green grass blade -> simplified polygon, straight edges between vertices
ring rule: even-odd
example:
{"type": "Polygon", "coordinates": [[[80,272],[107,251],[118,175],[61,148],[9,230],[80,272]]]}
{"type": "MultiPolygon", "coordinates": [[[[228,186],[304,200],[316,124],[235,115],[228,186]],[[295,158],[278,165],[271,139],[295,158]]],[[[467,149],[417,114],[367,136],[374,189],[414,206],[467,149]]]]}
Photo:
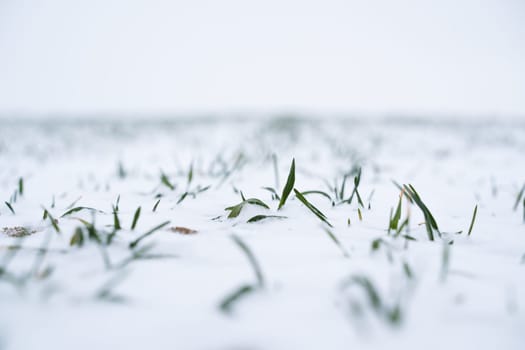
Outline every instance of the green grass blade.
{"type": "Polygon", "coordinates": [[[171,222],[169,221],[167,221],[151,229],[133,241],[129,244],[129,248],[133,248],[143,239],[147,237],[166,226],[171,222]]]}
{"type": "Polygon", "coordinates": [[[292,162],[289,173],[287,181],[282,193],[280,201],[278,206],[278,210],[282,208],[284,205],[295,184],[295,159],[293,159],[292,162]]]}
{"type": "Polygon", "coordinates": [[[243,285],[237,289],[232,293],[225,297],[219,306],[220,310],[225,313],[231,313],[235,304],[244,297],[252,293],[257,290],[254,286],[250,285],[243,285]]]}
{"type": "Polygon", "coordinates": [[[13,208],[11,204],[6,201],[5,203],[4,201],[5,204],[12,213],[14,215],[16,214],[14,209],[13,208]]]}
{"type": "Polygon", "coordinates": [[[327,219],[325,215],[323,213],[310,203],[307,200],[301,193],[301,192],[296,189],[294,189],[295,194],[298,199],[315,215],[322,221],[328,225],[329,227],[333,227],[327,219]]]}
{"type": "Polygon", "coordinates": [[[160,203],[161,199],[158,199],[154,205],[152,209],[152,212],[156,212],[157,209],[160,203]]]}
{"type": "Polygon", "coordinates": [[[94,208],[88,207],[76,207],[71,209],[70,209],[63,213],[60,217],[62,218],[77,212],[84,210],[96,211],[100,212],[102,212],[94,208]]]}
{"type": "Polygon", "coordinates": [[[134,215],[131,227],[131,230],[134,230],[136,226],[141,213],[141,207],[139,206],[136,210],[134,215]]]}
{"type": "Polygon", "coordinates": [[[175,188],[175,187],[170,181],[168,177],[165,173],[162,172],[161,175],[161,183],[167,187],[171,190],[173,191],[175,188]]]}
{"type": "Polygon", "coordinates": [[[24,192],[24,181],[22,177],[20,177],[18,183],[18,192],[20,196],[23,196],[24,192]]]}
{"type": "Polygon", "coordinates": [[[478,206],[476,205],[474,209],[473,215],[471,221],[468,232],[468,236],[470,236],[473,228],[477,213],[478,206]]]}
{"type": "Polygon", "coordinates": [[[121,228],[120,221],[118,215],[118,209],[115,207],[113,207],[113,211],[114,227],[115,230],[120,230],[121,228]]]}
{"type": "Polygon", "coordinates": [[[521,198],[525,192],[525,183],[519,192],[514,205],[513,208],[514,211],[516,211],[520,202],[521,198]]]}
{"type": "Polygon", "coordinates": [[[254,216],[247,221],[247,223],[251,223],[256,222],[267,219],[277,218],[278,219],[282,219],[287,218],[286,216],[272,215],[257,215],[255,216],[254,216]]]}
{"type": "Polygon", "coordinates": [[[338,239],[331,230],[325,228],[324,230],[325,232],[328,236],[340,250],[345,258],[349,258],[349,255],[347,251],[343,246],[338,239]]]}
{"type": "Polygon", "coordinates": [[[233,240],[245,254],[253,270],[256,277],[258,287],[262,288],[266,284],[263,276],[262,271],[258,262],[250,248],[247,246],[241,238],[234,234],[231,236],[233,240]]]}

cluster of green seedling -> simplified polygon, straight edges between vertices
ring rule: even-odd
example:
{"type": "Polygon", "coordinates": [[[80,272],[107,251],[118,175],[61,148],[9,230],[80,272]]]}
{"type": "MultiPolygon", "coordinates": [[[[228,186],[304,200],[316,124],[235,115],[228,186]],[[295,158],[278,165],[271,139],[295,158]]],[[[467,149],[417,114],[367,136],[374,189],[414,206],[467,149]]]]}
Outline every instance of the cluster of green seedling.
{"type": "MultiPolygon", "coordinates": [[[[277,211],[281,210],[285,205],[293,189],[296,198],[315,216],[328,227],[333,227],[326,215],[305,198],[305,194],[316,192],[317,191],[301,192],[295,188],[295,159],[293,159],[291,164],[286,183],[280,196],[277,193],[274,189],[266,187],[265,189],[269,190],[275,199],[279,200],[277,207],[277,211]]],[[[244,207],[248,205],[255,205],[267,209],[271,208],[261,200],[256,198],[252,198],[246,199],[240,191],[242,201],[238,204],[225,208],[225,210],[229,212],[228,218],[233,218],[238,217],[244,207]]],[[[336,245],[342,252],[345,257],[349,256],[348,252],[343,247],[337,238],[328,228],[324,230],[327,235],[336,245]]],[[[246,222],[250,223],[260,221],[265,219],[274,218],[283,219],[287,217],[279,215],[264,215],[260,214],[251,218],[246,222]]],[[[357,189],[360,179],[360,170],[356,176],[355,187],[352,196],[356,193],[358,193],[357,189]]],[[[325,195],[331,198],[326,193],[325,195]]],[[[361,197],[357,195],[359,199],[361,197]]]]}
{"type": "MultiPolygon", "coordinates": [[[[77,206],[75,202],[58,218],[62,219],[71,218],[80,222],[70,239],[70,246],[80,248],[88,244],[94,244],[100,248],[105,268],[109,270],[117,270],[117,274],[99,289],[96,295],[100,300],[121,301],[122,297],[113,292],[114,288],[126,275],[122,269],[133,261],[163,257],[151,253],[152,245],[143,244],[143,240],[169,225],[167,221],[155,226],[127,244],[131,255],[119,262],[112,261],[108,253],[108,248],[112,246],[118,234],[128,227],[131,231],[135,230],[141,215],[142,207],[137,207],[130,224],[122,222],[119,207],[120,195],[108,213],[91,207],[77,206]],[[94,214],[112,215],[113,223],[109,229],[96,227],[94,214]],[[88,211],[93,214],[91,222],[72,216],[80,211],[88,211]]],[[[342,175],[342,179],[336,179],[332,185],[327,182],[328,191],[316,190],[300,191],[296,188],[295,169],[295,159],[292,160],[286,183],[280,192],[277,157],[274,153],[272,157],[275,179],[275,187],[264,187],[278,203],[274,208],[278,214],[285,206],[292,193],[322,224],[325,233],[347,259],[350,255],[331,229],[333,226],[326,215],[310,202],[306,197],[317,195],[327,199],[334,206],[356,203],[359,218],[362,219],[362,211],[365,207],[360,191],[362,172],[358,165],[342,175]],[[348,184],[353,178],[353,188],[348,195],[348,184]]],[[[441,233],[434,217],[412,185],[399,186],[401,191],[397,204],[390,212],[387,232],[395,238],[401,235],[407,241],[416,239],[410,236],[410,211],[402,219],[403,199],[419,208],[425,219],[425,228],[429,240],[433,241],[436,235],[440,237],[441,233]]],[[[367,296],[367,302],[378,316],[392,324],[398,324],[402,319],[402,309],[400,303],[390,304],[386,302],[370,279],[360,275],[350,277],[342,286],[343,290],[354,288],[361,289],[367,296]]],[[[250,249],[238,235],[232,235],[232,239],[245,255],[255,275],[255,281],[244,284],[225,297],[220,303],[220,309],[227,313],[233,311],[236,304],[246,296],[265,288],[265,281],[259,263],[250,249]]],[[[172,180],[173,174],[160,173],[160,184],[156,187],[171,193],[181,187],[185,189],[178,194],[177,204],[208,190],[211,186],[193,186],[196,170],[192,161],[188,170],[180,171],[186,178],[185,185],[180,186],[172,180]]],[[[219,155],[211,164],[206,174],[210,177],[218,177],[217,189],[247,162],[243,154],[239,153],[231,165],[219,155]]],[[[238,217],[245,208],[250,205],[266,210],[271,210],[270,206],[258,198],[246,198],[240,190],[241,203],[225,208],[229,219],[238,217]]],[[[19,280],[7,268],[17,250],[9,250],[0,263],[0,278],[19,280]]],[[[371,243],[372,252],[384,249],[390,261],[393,260],[393,247],[388,238],[376,238],[371,243]]],[[[450,256],[450,244],[444,243],[442,256],[441,277],[444,282],[448,273],[450,256]]],[[[60,233],[59,221],[44,207],[43,219],[48,221],[56,232],[60,233]]],[[[286,219],[284,215],[269,215],[259,214],[247,219],[248,224],[268,219],[286,219]]],[[[47,247],[42,247],[36,261],[32,274],[42,274],[41,265],[47,247]]],[[[6,205],[15,214],[12,204],[18,197],[23,195],[23,179],[20,179],[18,189],[6,205]]],[[[525,185],[518,195],[514,209],[523,201],[525,221],[525,185]]],[[[125,180],[128,174],[122,163],[118,163],[118,177],[125,180]]],[[[165,194],[157,193],[152,211],[156,212],[165,194]]],[[[408,263],[403,262],[403,270],[407,278],[413,278],[413,273],[408,263]]],[[[468,236],[472,232],[478,208],[476,205],[468,231],[468,236]]],[[[363,305],[352,303],[354,310],[358,313],[363,311],[363,305]]],[[[368,207],[370,210],[370,201],[373,191],[368,201],[368,207]]]]}
{"type": "MultiPolygon", "coordinates": [[[[187,197],[191,197],[195,199],[197,195],[210,189],[212,185],[204,186],[198,185],[191,189],[192,182],[194,177],[194,171],[193,164],[192,162],[186,176],[186,187],[184,191],[180,195],[176,203],[179,204],[183,202],[187,197]]],[[[171,191],[175,191],[177,186],[175,185],[165,173],[161,171],[160,181],[162,185],[171,191]]],[[[159,199],[154,206],[153,211],[156,211],[157,207],[160,202],[160,197],[159,199]]],[[[161,197],[163,195],[157,195],[161,197]]]]}
{"type": "Polygon", "coordinates": [[[434,233],[441,237],[441,234],[438,227],[437,223],[432,214],[412,185],[403,185],[403,189],[405,194],[409,199],[411,203],[413,203],[417,205],[421,211],[425,219],[424,223],[429,240],[432,241],[434,240],[434,233]]]}
{"type": "MultiPolygon", "coordinates": [[[[434,218],[434,217],[415,189],[411,184],[401,186],[395,182],[393,183],[401,190],[395,211],[391,207],[387,231],[389,235],[393,232],[394,237],[398,237],[405,228],[406,234],[402,237],[412,240],[416,240],[411,236],[409,235],[410,229],[410,211],[407,211],[407,214],[404,220],[401,220],[402,212],[402,201],[403,197],[406,197],[408,204],[415,204],[421,211],[424,217],[424,223],[427,235],[430,241],[434,240],[436,233],[440,238],[442,235],[434,218]]],[[[477,214],[478,206],[476,205],[468,228],[467,235],[470,236],[472,232],[477,214]]],[[[462,231],[458,231],[457,234],[463,233],[462,231]]]]}

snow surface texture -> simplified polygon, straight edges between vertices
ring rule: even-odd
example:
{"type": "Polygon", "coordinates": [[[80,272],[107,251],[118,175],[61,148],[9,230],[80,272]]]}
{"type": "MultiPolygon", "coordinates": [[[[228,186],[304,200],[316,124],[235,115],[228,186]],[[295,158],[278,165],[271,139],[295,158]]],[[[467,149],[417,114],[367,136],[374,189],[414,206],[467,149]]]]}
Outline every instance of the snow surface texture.
{"type": "Polygon", "coordinates": [[[523,200],[512,210],[525,178],[525,124],[512,124],[327,121],[278,119],[270,121],[87,123],[1,122],[0,136],[0,349],[377,349],[523,349],[525,345],[525,232],[523,200]],[[403,196],[400,223],[409,215],[409,226],[387,232],[391,210],[396,209],[401,191],[392,183],[412,184],[440,226],[433,242],[428,239],[422,211],[403,196]],[[281,210],[277,210],[279,201],[262,187],[274,187],[280,197],[294,157],[296,166],[294,187],[300,191],[321,190],[332,198],[315,193],[304,196],[327,217],[333,228],[328,227],[291,193],[281,210]],[[246,204],[237,218],[229,218],[225,208],[241,203],[241,190],[246,198],[258,198],[270,207],[246,204]],[[249,248],[260,266],[263,276],[259,282],[246,253],[232,236],[249,248]],[[351,196],[359,167],[363,170],[358,189],[364,205],[360,207],[355,196],[351,203],[339,203],[351,196]],[[220,304],[244,285],[248,291],[222,310],[220,304]],[[171,222],[129,248],[130,242],[166,220],[171,222]],[[85,241],[82,247],[69,245],[77,227],[85,241]],[[287,218],[270,218],[247,224],[254,215],[279,215],[287,218]],[[138,206],[142,210],[134,230],[129,230],[138,206]],[[93,222],[100,244],[86,233],[93,222]],[[467,234],[476,204],[478,208],[471,235],[467,234]],[[88,207],[98,210],[83,209],[61,217],[69,208],[88,207]],[[176,226],[198,231],[194,233],[174,232],[176,226]],[[114,210],[122,228],[116,231],[114,210]],[[31,233],[23,238],[9,236],[16,233],[31,233]],[[339,248],[327,231],[340,240],[339,248]],[[43,219],[44,206],[51,215],[43,219]],[[54,218],[60,233],[51,225],[54,218]],[[345,190],[340,190],[346,173],[345,190]]]}

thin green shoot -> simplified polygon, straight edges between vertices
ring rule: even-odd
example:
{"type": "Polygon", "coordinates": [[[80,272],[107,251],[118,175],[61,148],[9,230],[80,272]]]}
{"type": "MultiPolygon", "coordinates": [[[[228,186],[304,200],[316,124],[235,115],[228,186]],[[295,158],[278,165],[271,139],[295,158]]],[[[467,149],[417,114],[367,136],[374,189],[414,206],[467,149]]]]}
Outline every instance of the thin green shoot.
{"type": "Polygon", "coordinates": [[[332,231],[326,228],[324,228],[325,233],[328,235],[328,236],[340,250],[345,258],[349,258],[350,256],[348,252],[341,243],[332,231]]]}
{"type": "Polygon", "coordinates": [[[278,207],[279,211],[284,205],[295,184],[295,159],[293,159],[292,162],[287,180],[285,187],[284,187],[278,207]]]}
{"type": "Polygon", "coordinates": [[[156,212],[157,209],[160,203],[161,199],[158,199],[154,205],[152,209],[152,212],[156,212]]]}
{"type": "Polygon", "coordinates": [[[136,210],[134,214],[133,220],[131,226],[130,230],[134,230],[136,226],[140,216],[141,212],[141,207],[139,206],[136,210]]]}
{"type": "Polygon", "coordinates": [[[522,197],[525,192],[525,183],[519,192],[516,199],[514,206],[513,205],[513,210],[516,211],[518,207],[522,197]]]}
{"type": "Polygon", "coordinates": [[[255,216],[254,216],[248,220],[247,219],[247,223],[251,223],[256,222],[263,220],[270,219],[283,219],[287,218],[286,216],[272,215],[257,215],[255,216]]]}
{"type": "Polygon", "coordinates": [[[11,204],[10,203],[6,201],[5,203],[4,201],[5,204],[14,216],[15,215],[16,215],[15,211],[11,204]]]}
{"type": "Polygon", "coordinates": [[[245,255],[249,262],[255,275],[258,287],[263,288],[265,284],[265,280],[262,271],[258,262],[250,248],[246,244],[239,236],[233,234],[231,237],[232,239],[245,255]]]}
{"type": "Polygon", "coordinates": [[[169,178],[163,171],[161,174],[161,183],[165,186],[169,188],[171,191],[175,190],[175,186],[171,183],[169,178]]]}
{"type": "Polygon", "coordinates": [[[331,223],[330,223],[325,215],[318,209],[309,202],[308,201],[301,193],[301,192],[294,188],[294,192],[296,196],[309,210],[323,222],[326,223],[329,227],[333,227],[331,223]]]}
{"type": "Polygon", "coordinates": [[[478,206],[476,205],[474,209],[473,215],[471,221],[468,231],[468,236],[470,236],[473,228],[477,213],[478,206]]]}
{"type": "Polygon", "coordinates": [[[137,246],[140,241],[166,226],[170,223],[170,221],[166,221],[161,224],[157,226],[156,226],[137,238],[129,244],[129,248],[133,249],[136,245],[137,246]]]}

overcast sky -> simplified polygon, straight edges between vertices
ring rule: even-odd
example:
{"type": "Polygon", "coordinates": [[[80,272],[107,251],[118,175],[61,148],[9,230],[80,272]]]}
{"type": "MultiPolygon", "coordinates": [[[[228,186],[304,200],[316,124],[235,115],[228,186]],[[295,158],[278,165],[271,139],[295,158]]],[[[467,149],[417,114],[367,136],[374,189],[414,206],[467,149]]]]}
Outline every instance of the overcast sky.
{"type": "Polygon", "coordinates": [[[69,113],[73,115],[91,113],[160,113],[249,111],[315,111],[402,114],[461,114],[476,115],[499,114],[525,115],[525,0],[357,1],[294,1],[282,0],[248,1],[193,0],[189,1],[93,1],[50,0],[44,1],[0,0],[0,114],[21,113],[69,113]]]}

